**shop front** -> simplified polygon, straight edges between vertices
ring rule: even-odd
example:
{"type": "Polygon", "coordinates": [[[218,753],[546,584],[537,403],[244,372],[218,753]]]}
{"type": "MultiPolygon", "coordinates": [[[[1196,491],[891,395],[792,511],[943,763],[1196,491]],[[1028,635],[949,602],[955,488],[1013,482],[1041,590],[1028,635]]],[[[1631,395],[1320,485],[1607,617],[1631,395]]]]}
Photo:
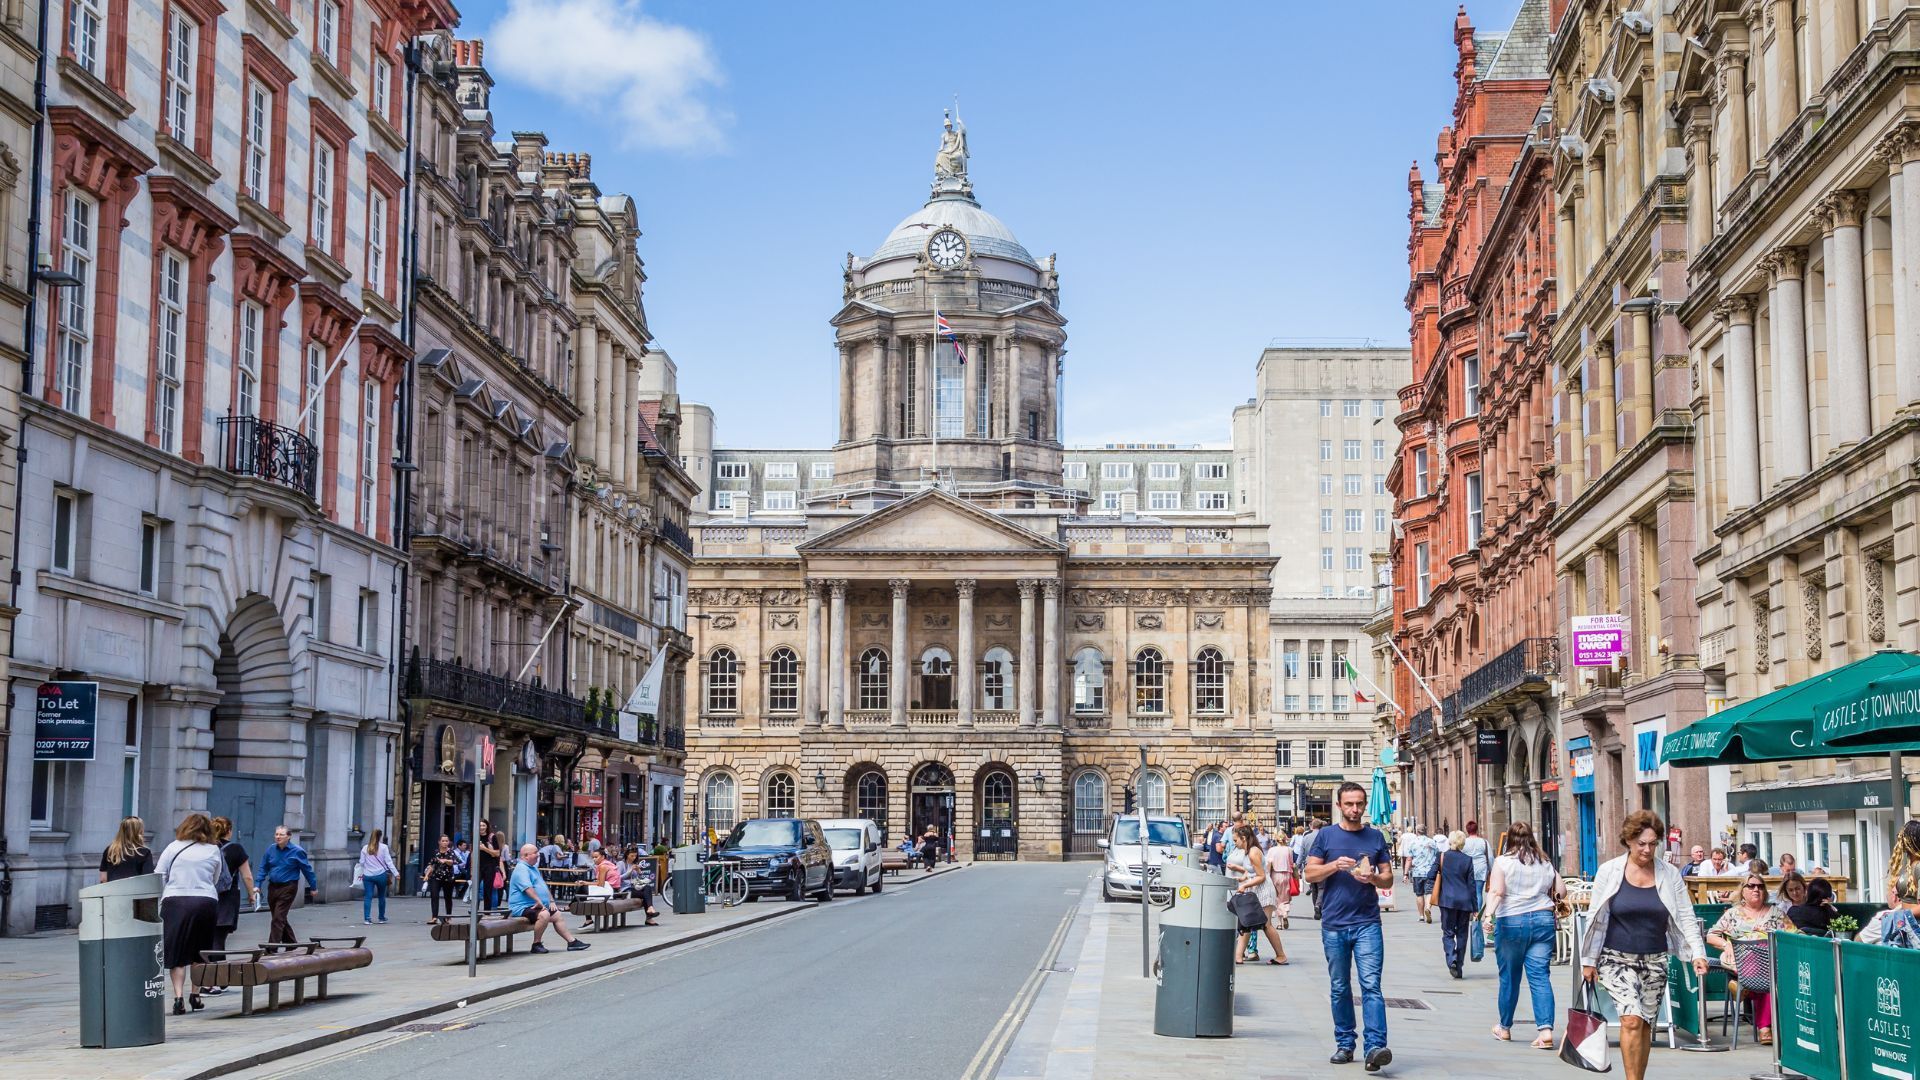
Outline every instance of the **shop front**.
{"type": "Polygon", "coordinates": [[[607,842],[605,793],[605,772],[599,768],[575,768],[572,773],[570,787],[573,817],[571,834],[583,850],[590,841],[607,842]]]}
{"type": "Polygon", "coordinates": [[[1582,878],[1591,879],[1598,869],[1598,826],[1595,787],[1595,772],[1594,751],[1590,736],[1579,736],[1566,741],[1567,757],[1570,767],[1570,785],[1574,803],[1574,839],[1579,861],[1579,873],[1582,878]]]}
{"type": "Polygon", "coordinates": [[[1737,788],[1727,793],[1728,810],[1735,818],[1742,843],[1753,843],[1770,865],[1777,865],[1780,853],[1792,851],[1804,869],[1847,876],[1851,895],[1875,902],[1885,896],[1885,873],[1894,837],[1903,823],[1892,806],[1889,775],[1871,775],[1842,781],[1737,788]]]}

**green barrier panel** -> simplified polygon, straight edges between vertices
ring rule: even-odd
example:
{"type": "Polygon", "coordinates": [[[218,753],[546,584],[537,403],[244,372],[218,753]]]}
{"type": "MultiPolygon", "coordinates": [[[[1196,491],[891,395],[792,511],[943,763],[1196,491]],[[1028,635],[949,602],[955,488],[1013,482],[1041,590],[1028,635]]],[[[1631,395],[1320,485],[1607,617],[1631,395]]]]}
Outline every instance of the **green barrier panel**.
{"type": "Polygon", "coordinates": [[[1775,976],[1778,992],[1774,1005],[1776,1039],[1781,1064],[1816,1080],[1834,1080],[1840,1076],[1840,1021],[1836,971],[1837,955],[1833,940],[1780,932],[1772,936],[1775,952],[1775,976]]]}
{"type": "Polygon", "coordinates": [[[1920,952],[1859,943],[1842,943],[1839,952],[1841,995],[1844,1004],[1843,1033],[1846,1076],[1853,1080],[1915,1080],[1920,1048],[1916,1044],[1916,1019],[1920,1019],[1920,952]]]}

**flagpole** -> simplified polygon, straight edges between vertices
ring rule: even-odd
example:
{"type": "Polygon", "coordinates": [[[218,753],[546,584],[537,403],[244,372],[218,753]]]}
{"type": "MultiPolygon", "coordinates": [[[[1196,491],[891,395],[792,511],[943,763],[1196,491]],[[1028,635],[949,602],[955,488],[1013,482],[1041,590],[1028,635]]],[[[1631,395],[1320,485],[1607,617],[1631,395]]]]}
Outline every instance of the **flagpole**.
{"type": "Polygon", "coordinates": [[[1443,707],[1431,688],[1401,651],[1389,633],[1385,638],[1388,642],[1391,649],[1402,664],[1408,667],[1410,674],[1429,699],[1437,713],[1444,712],[1443,707]]]}
{"type": "Polygon", "coordinates": [[[1384,702],[1405,715],[1406,710],[1372,680],[1361,672],[1348,661],[1347,666],[1354,677],[1366,683],[1384,702]]]}

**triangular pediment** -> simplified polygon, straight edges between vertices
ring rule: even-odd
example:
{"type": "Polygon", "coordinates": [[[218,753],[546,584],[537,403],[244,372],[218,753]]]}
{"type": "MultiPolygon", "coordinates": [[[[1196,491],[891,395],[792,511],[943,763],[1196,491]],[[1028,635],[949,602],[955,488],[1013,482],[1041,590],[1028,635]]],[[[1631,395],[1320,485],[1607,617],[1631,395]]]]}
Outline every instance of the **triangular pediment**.
{"type": "Polygon", "coordinates": [[[972,552],[1058,554],[1065,550],[1061,544],[939,490],[931,488],[800,544],[797,550],[804,555],[889,552],[972,552]]]}

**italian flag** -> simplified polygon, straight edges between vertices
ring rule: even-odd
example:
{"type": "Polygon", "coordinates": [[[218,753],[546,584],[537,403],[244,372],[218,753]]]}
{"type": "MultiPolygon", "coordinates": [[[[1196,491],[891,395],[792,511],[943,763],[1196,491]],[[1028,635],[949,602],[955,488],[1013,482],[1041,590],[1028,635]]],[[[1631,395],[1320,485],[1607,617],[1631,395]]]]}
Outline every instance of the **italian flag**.
{"type": "Polygon", "coordinates": [[[1358,704],[1370,704],[1370,699],[1360,690],[1361,677],[1348,660],[1343,655],[1342,663],[1351,688],[1354,702],[1358,704]]]}

